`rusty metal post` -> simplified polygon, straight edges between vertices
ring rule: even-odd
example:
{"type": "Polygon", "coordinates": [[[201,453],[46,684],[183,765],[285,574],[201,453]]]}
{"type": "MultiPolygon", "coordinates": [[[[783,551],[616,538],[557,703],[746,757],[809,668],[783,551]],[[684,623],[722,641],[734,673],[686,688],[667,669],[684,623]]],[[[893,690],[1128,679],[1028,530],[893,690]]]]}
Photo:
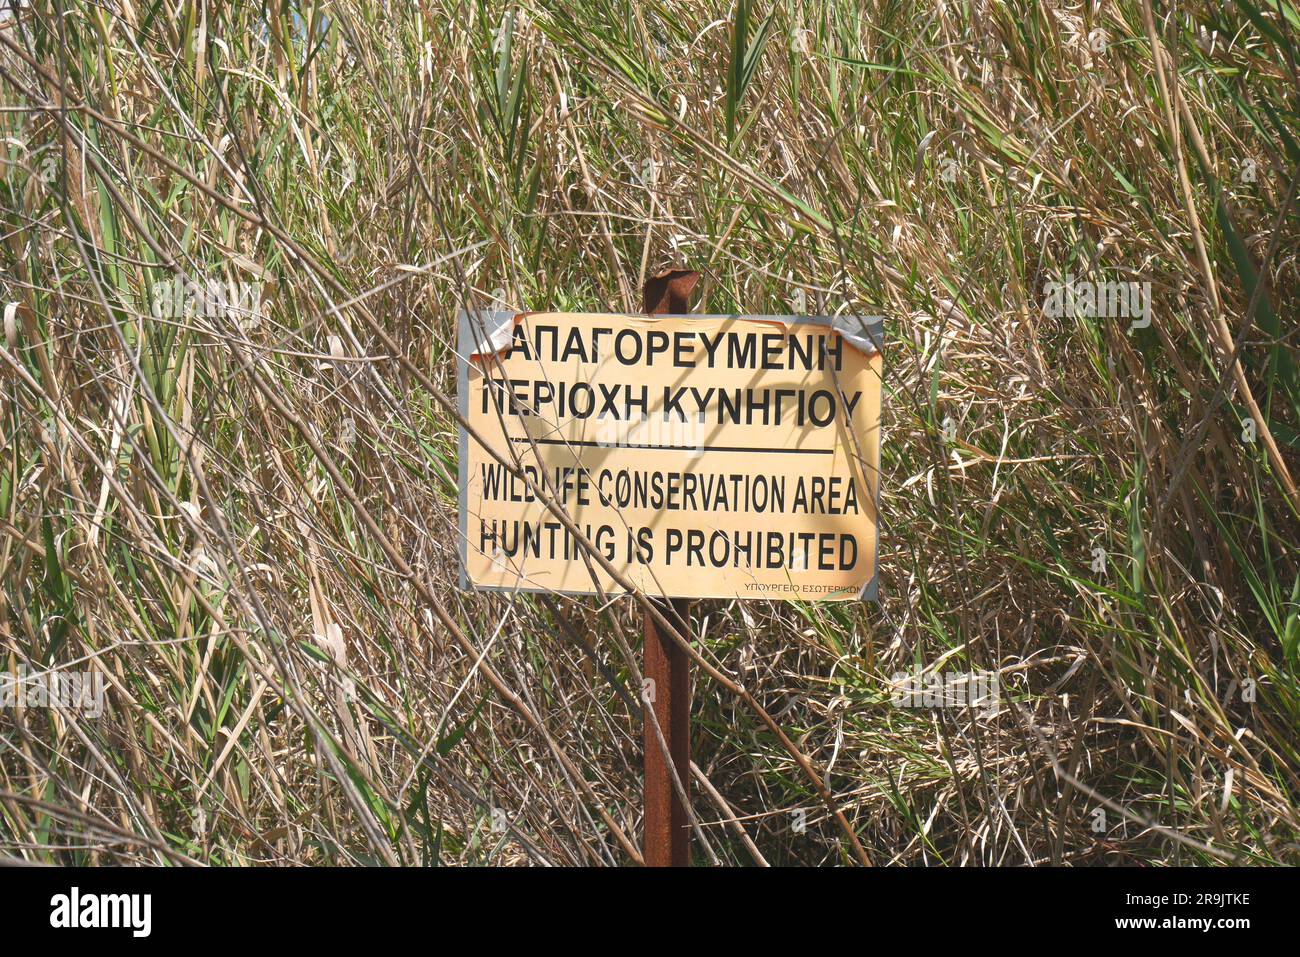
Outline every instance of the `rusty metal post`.
{"type": "MultiPolygon", "coordinates": [[[[644,615],[643,676],[653,682],[653,693],[643,725],[644,766],[643,787],[644,815],[643,856],[646,867],[690,866],[690,833],[687,810],[674,789],[669,759],[689,799],[690,789],[690,659],[670,634],[664,634],[653,616],[644,615]],[[662,744],[650,717],[651,709],[664,738],[662,744]],[[666,742],[667,761],[662,747],[666,742]]],[[[689,298],[700,277],[693,271],[671,270],[650,278],[643,289],[643,311],[648,314],[683,314],[689,312],[689,298]]],[[[656,602],[667,621],[674,623],[683,639],[690,638],[689,608],[686,600],[674,599],[656,602]]]]}
{"type": "MultiPolygon", "coordinates": [[[[653,697],[646,707],[653,710],[674,768],[688,796],[690,792],[690,678],[689,659],[681,647],[647,614],[644,619],[643,676],[653,682],[653,697]]],[[[643,726],[644,764],[643,794],[644,802],[643,858],[647,867],[688,866],[690,862],[690,832],[687,813],[676,792],[660,739],[647,713],[643,726]]],[[[669,622],[679,622],[684,630],[689,614],[687,601],[678,599],[657,603],[669,622]]]]}

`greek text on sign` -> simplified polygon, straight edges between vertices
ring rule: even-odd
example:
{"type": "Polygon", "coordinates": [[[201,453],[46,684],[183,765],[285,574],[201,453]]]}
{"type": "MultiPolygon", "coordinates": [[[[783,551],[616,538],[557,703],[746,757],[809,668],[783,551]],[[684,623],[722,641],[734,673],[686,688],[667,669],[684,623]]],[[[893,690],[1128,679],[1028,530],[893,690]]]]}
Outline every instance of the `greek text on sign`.
{"type": "Polygon", "coordinates": [[[556,313],[508,314],[481,312],[461,315],[459,405],[471,431],[462,428],[460,454],[462,584],[472,588],[617,594],[624,591],[545,501],[551,500],[622,578],[649,594],[687,598],[850,599],[875,596],[881,368],[879,319],[848,318],[665,316],[556,313]]]}

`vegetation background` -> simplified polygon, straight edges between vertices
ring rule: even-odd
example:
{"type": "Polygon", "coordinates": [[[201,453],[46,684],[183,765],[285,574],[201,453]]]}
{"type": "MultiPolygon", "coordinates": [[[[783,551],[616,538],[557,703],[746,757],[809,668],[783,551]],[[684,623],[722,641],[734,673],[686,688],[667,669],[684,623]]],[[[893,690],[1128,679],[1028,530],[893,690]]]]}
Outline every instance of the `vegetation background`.
{"type": "Polygon", "coordinates": [[[643,278],[668,265],[701,269],[704,312],[816,311],[888,315],[880,604],[696,603],[695,647],[745,695],[696,671],[693,776],[696,862],[730,864],[1299,863],[1300,385],[1296,365],[1300,18],[1291,2],[585,0],[581,2],[5,2],[0,19],[0,306],[0,670],[95,671],[108,685],[103,716],[20,707],[0,710],[0,856],[29,862],[615,864],[638,862],[640,799],[639,613],[635,602],[458,592],[454,315],[463,305],[632,311],[643,278]],[[1066,278],[1152,283],[1152,322],[1043,315],[1044,284],[1066,278]],[[997,713],[894,707],[894,673],[995,670],[1003,698],[997,713]],[[177,276],[251,284],[260,309],[169,316],[158,299],[177,276]]]}

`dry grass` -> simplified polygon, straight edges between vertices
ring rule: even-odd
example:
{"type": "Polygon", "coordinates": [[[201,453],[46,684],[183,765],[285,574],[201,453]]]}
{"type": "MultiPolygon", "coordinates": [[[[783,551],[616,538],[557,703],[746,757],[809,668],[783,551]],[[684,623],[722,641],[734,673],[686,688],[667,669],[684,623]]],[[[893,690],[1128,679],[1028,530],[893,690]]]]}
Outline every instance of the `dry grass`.
{"type": "Polygon", "coordinates": [[[639,843],[639,634],[635,602],[460,594],[456,582],[454,314],[466,303],[626,311],[646,274],[667,263],[702,269],[705,312],[789,312],[798,293],[834,312],[888,314],[880,605],[696,604],[697,649],[752,699],[700,675],[694,695],[698,862],[851,863],[848,838],[754,706],[765,708],[817,770],[875,863],[1298,863],[1300,384],[1296,377],[1298,18],[1288,3],[810,3],[655,2],[146,4],[34,3],[0,22],[1,304],[8,305],[0,367],[0,655],[5,667],[96,672],[108,683],[103,716],[28,708],[0,710],[0,856],[50,862],[629,864],[639,843]],[[996,670],[1004,692],[998,714],[892,707],[889,676],[922,668],[996,670]],[[1066,275],[1152,283],[1153,322],[1044,316],[1043,284],[1066,275]],[[180,275],[260,284],[261,316],[159,314],[157,284],[180,275]]]}

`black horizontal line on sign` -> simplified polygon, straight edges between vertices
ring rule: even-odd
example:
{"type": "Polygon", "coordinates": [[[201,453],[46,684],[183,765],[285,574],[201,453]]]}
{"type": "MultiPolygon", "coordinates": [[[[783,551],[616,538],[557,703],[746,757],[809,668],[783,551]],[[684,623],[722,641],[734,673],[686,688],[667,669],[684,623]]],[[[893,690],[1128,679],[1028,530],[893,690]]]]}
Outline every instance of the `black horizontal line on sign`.
{"type": "Polygon", "coordinates": [[[608,443],[596,441],[586,441],[536,438],[531,440],[527,437],[509,437],[511,442],[520,443],[532,442],[542,445],[556,445],[578,447],[596,447],[614,449],[632,449],[670,451],[755,453],[796,454],[834,454],[832,449],[800,449],[749,447],[715,446],[708,447],[622,443],[608,443]]]}

